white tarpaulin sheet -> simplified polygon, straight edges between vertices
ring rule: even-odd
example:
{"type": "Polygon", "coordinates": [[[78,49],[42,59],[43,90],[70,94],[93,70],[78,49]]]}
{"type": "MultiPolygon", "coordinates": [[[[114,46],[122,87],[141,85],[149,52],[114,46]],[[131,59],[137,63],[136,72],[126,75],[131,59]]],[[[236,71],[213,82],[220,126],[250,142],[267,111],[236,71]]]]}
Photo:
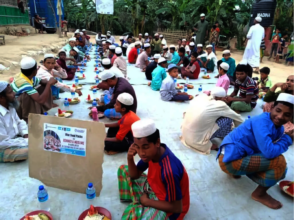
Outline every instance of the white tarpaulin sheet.
{"type": "Polygon", "coordinates": [[[112,0],[96,0],[96,10],[98,14],[107,14],[112,15],[114,12],[114,1],[112,0]]]}

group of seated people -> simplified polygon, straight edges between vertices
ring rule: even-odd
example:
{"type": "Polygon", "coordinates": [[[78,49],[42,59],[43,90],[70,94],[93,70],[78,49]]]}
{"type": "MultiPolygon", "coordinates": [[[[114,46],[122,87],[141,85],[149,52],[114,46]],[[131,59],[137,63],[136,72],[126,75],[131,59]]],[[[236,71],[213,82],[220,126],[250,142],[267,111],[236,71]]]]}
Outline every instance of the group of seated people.
{"type": "MultiPolygon", "coordinates": [[[[174,46],[163,46],[163,53],[157,50],[153,57],[155,61],[148,63],[152,48],[152,39],[143,43],[144,51],[138,53],[142,46],[137,40],[129,52],[128,60],[134,58],[140,60],[139,65],[152,79],[150,87],[159,92],[163,101],[182,101],[191,100],[193,96],[177,91],[175,81],[180,71],[183,78],[194,76],[194,71],[212,65],[217,70],[218,78],[216,86],[210,91],[205,91],[194,98],[185,112],[181,129],[182,133],[181,141],[186,146],[202,154],[209,154],[211,150],[218,150],[217,157],[221,170],[235,178],[246,175],[259,185],[250,197],[255,200],[273,209],[281,208],[282,204],[266,193],[268,189],[284,178],[287,169],[285,159],[282,155],[292,143],[294,134],[293,116],[294,94],[294,75],[290,75],[285,83],[272,84],[268,76],[271,71],[266,66],[260,70],[260,79],[257,83],[252,78],[252,68],[246,64],[240,64],[235,67],[235,61],[230,56],[230,51],[224,51],[222,60],[216,61],[210,46],[206,47],[206,53],[199,44],[196,50],[189,42],[190,56],[186,64],[186,47],[179,47],[178,52],[174,46]],[[263,114],[251,118],[244,122],[239,113],[252,111],[260,95],[266,103],[263,114]],[[219,147],[212,141],[216,138],[224,139],[219,147]],[[229,95],[227,94],[230,84],[234,84],[234,91],[229,95]],[[279,87],[281,91],[276,92],[279,87]]],[[[120,166],[118,170],[118,183],[121,202],[131,202],[122,215],[127,219],[143,218],[148,219],[154,216],[158,219],[183,219],[190,208],[190,197],[188,173],[182,163],[160,139],[160,133],[153,120],[140,118],[137,114],[137,98],[134,88],[127,80],[127,64],[123,56],[123,49],[112,42],[109,32],[105,41],[98,38],[102,46],[102,64],[104,71],[99,74],[101,81],[97,86],[105,92],[97,108],[98,112],[118,122],[104,124],[108,129],[105,141],[105,153],[111,155],[127,151],[127,165],[120,166]],[[136,165],[134,157],[137,153],[141,159],[136,165]],[[144,173],[148,168],[148,176],[144,173]]],[[[82,96],[81,91],[66,85],[61,81],[73,78],[80,59],[88,56],[76,46],[87,47],[80,44],[81,34],[77,32],[67,45],[58,52],[58,61],[53,54],[45,54],[43,62],[39,69],[37,63],[32,57],[26,57],[21,60],[21,72],[10,84],[0,80],[0,162],[12,162],[28,159],[28,117],[29,113],[42,114],[54,107],[52,90],[56,87],[66,92],[75,92],[82,96]]],[[[154,39],[164,40],[157,35],[154,39]]]]}

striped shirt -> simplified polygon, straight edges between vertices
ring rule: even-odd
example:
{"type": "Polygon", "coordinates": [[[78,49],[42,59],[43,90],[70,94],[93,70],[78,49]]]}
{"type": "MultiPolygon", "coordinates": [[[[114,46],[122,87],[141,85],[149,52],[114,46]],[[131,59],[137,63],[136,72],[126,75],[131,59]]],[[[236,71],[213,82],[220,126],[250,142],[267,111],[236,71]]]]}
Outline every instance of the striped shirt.
{"type": "Polygon", "coordinates": [[[182,220],[185,216],[188,211],[190,206],[189,185],[189,180],[188,175],[182,163],[171,151],[165,144],[161,144],[161,147],[165,148],[165,152],[163,154],[160,158],[159,162],[154,162],[151,160],[147,163],[142,160],[138,161],[137,167],[140,171],[144,171],[148,169],[147,180],[156,196],[157,196],[158,200],[163,201],[172,202],[182,200],[182,213],[167,213],[169,220],[182,220]]]}
{"type": "Polygon", "coordinates": [[[248,76],[247,76],[243,83],[242,81],[241,83],[238,79],[235,81],[235,86],[234,91],[238,92],[239,90],[240,92],[239,96],[242,98],[246,98],[247,95],[253,95],[251,101],[251,106],[253,109],[256,105],[256,100],[257,102],[259,92],[258,87],[256,83],[253,79],[248,76]]]}
{"type": "Polygon", "coordinates": [[[29,95],[34,95],[32,94],[38,93],[36,89],[35,88],[40,82],[42,80],[36,77],[32,77],[34,78],[31,80],[28,79],[24,74],[20,73],[16,78],[15,76],[13,83],[12,81],[11,86],[13,90],[16,93],[16,97],[20,96],[21,94],[25,92],[29,95]]]}

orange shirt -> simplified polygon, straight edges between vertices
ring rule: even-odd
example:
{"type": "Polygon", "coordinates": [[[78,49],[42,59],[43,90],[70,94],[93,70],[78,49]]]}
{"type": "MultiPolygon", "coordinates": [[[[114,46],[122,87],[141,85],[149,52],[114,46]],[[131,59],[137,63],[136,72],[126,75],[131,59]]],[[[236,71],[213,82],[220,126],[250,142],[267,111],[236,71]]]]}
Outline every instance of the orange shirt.
{"type": "Polygon", "coordinates": [[[118,122],[119,126],[119,130],[116,135],[116,138],[121,141],[131,132],[131,128],[132,124],[141,119],[132,111],[130,111],[124,115],[118,122]]]}

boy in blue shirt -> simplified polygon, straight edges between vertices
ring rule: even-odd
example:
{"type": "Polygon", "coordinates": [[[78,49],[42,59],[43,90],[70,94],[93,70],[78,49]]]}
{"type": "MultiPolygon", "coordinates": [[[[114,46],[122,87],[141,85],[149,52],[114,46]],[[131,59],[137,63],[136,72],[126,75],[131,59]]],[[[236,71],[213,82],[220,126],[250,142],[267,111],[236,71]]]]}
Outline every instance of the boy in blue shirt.
{"type": "Polygon", "coordinates": [[[220,147],[218,154],[219,164],[222,170],[226,173],[232,175],[236,178],[240,178],[240,175],[246,175],[259,185],[251,195],[251,198],[273,209],[278,209],[282,207],[282,204],[267,194],[267,190],[271,187],[277,184],[277,182],[284,178],[287,170],[286,160],[282,154],[286,152],[288,148],[293,142],[294,130],[284,132],[284,127],[282,126],[293,119],[293,115],[294,95],[283,93],[279,95],[279,96],[270,113],[265,113],[247,120],[235,129],[225,137],[220,147]]]}
{"type": "Polygon", "coordinates": [[[153,70],[152,75],[152,81],[148,83],[149,87],[151,85],[152,90],[156,91],[160,90],[160,89],[162,82],[166,77],[167,76],[165,68],[166,68],[167,64],[167,62],[165,58],[161,57],[158,60],[158,64],[156,68],[153,70]]]}

